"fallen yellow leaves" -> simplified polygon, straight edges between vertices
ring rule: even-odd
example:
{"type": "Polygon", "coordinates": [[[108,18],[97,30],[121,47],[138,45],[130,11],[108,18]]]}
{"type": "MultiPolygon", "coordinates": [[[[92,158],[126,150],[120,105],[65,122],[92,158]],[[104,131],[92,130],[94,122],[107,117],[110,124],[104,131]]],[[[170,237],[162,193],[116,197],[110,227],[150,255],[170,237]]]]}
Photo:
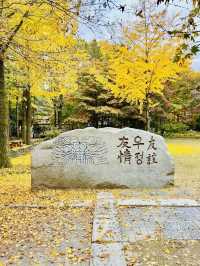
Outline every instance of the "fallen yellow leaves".
{"type": "Polygon", "coordinates": [[[70,207],[70,204],[86,201],[93,202],[96,197],[96,190],[57,190],[51,189],[31,191],[30,154],[26,154],[12,159],[12,169],[0,169],[0,244],[0,266],[8,265],[8,263],[15,265],[42,265],[50,263],[56,263],[56,265],[64,265],[64,262],[68,261],[73,264],[77,264],[82,261],[89,260],[91,255],[90,247],[92,224],[92,206],[85,208],[76,208],[70,207]],[[76,247],[74,247],[74,239],[76,239],[76,247]],[[67,248],[63,249],[64,245],[67,248]]]}
{"type": "Polygon", "coordinates": [[[86,260],[89,260],[91,256],[91,249],[89,248],[86,249],[81,251],[81,254],[80,251],[78,255],[77,250],[71,247],[68,247],[66,250],[67,259],[68,259],[70,263],[74,264],[78,264],[86,260]]]}
{"type": "Polygon", "coordinates": [[[133,256],[129,258],[127,266],[132,266],[136,265],[137,259],[135,256],[133,256]]]}
{"type": "Polygon", "coordinates": [[[102,260],[107,259],[110,257],[110,253],[101,253],[99,256],[99,258],[104,259],[102,260]]]}
{"type": "Polygon", "coordinates": [[[85,260],[89,260],[91,255],[90,246],[92,226],[92,210],[80,210],[77,212],[72,211],[71,209],[65,210],[48,208],[44,209],[24,209],[20,211],[16,209],[5,208],[0,210],[0,222],[1,226],[0,231],[0,261],[8,263],[12,263],[17,266],[19,261],[24,265],[33,265],[33,262],[40,262],[43,266],[41,258],[58,264],[60,261],[62,266],[64,261],[69,261],[74,264],[78,263],[85,260]],[[30,262],[23,263],[25,259],[30,262]]]}
{"type": "Polygon", "coordinates": [[[169,150],[172,155],[195,155],[200,154],[200,146],[196,146],[187,144],[182,144],[178,143],[180,144],[170,143],[172,144],[168,144],[168,146],[169,150]]]}
{"type": "Polygon", "coordinates": [[[123,248],[125,255],[127,266],[144,265],[154,266],[167,265],[197,265],[200,260],[199,249],[200,245],[199,241],[183,241],[167,240],[161,239],[159,240],[154,240],[138,241],[134,243],[125,244],[124,248],[123,248]]]}
{"type": "Polygon", "coordinates": [[[31,171],[30,167],[31,163],[31,157],[30,153],[14,158],[11,159],[12,164],[12,168],[6,169],[0,169],[0,202],[2,205],[17,204],[23,204],[47,206],[58,206],[62,202],[63,206],[68,205],[72,202],[77,201],[84,201],[88,200],[93,201],[96,199],[96,190],[83,190],[79,189],[73,190],[60,190],[50,189],[34,191],[31,191],[31,171]]]}

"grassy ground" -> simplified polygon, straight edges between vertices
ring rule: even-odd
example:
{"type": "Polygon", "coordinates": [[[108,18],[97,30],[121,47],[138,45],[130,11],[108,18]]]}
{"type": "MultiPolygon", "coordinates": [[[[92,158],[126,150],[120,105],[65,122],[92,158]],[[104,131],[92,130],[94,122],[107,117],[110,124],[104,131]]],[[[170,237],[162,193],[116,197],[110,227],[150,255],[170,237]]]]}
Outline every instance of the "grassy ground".
{"type": "Polygon", "coordinates": [[[175,160],[175,188],[184,190],[184,189],[189,192],[194,196],[199,197],[200,195],[200,140],[198,139],[172,139],[167,141],[169,148],[169,149],[175,160]]]}

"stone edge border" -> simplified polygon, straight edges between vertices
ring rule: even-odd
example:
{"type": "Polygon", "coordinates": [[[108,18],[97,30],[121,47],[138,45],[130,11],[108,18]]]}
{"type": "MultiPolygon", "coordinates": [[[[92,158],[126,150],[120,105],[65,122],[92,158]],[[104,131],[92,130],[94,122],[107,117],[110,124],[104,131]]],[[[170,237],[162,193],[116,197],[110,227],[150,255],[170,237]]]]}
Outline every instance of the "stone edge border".
{"type": "Polygon", "coordinates": [[[127,206],[134,207],[132,206],[139,207],[200,207],[200,202],[195,200],[189,199],[168,199],[150,200],[145,200],[137,198],[133,198],[135,199],[131,199],[117,200],[117,205],[120,206],[127,206]]]}
{"type": "Polygon", "coordinates": [[[118,213],[116,207],[116,202],[112,194],[108,192],[100,192],[97,196],[96,206],[94,214],[93,226],[92,237],[92,255],[89,266],[109,266],[113,265],[118,266],[125,266],[127,265],[124,254],[122,240],[121,231],[119,223],[118,213]]]}

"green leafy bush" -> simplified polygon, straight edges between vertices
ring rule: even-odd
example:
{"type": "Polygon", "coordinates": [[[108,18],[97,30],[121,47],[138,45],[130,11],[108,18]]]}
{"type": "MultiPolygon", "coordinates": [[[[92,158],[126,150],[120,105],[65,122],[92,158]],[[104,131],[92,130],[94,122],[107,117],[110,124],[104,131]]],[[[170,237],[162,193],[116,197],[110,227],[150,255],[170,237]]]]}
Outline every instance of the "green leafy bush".
{"type": "Polygon", "coordinates": [[[188,131],[177,133],[172,134],[168,137],[172,138],[170,137],[177,138],[183,138],[196,139],[200,139],[200,132],[191,130],[188,131]]]}
{"type": "Polygon", "coordinates": [[[45,140],[46,140],[56,137],[61,133],[61,130],[60,130],[56,128],[52,128],[52,129],[45,132],[45,138],[44,136],[45,140]]]}
{"type": "Polygon", "coordinates": [[[176,123],[167,123],[162,126],[161,131],[162,131],[164,136],[168,136],[172,135],[176,133],[183,133],[187,131],[188,131],[189,127],[185,124],[180,122],[176,123]]]}
{"type": "Polygon", "coordinates": [[[195,129],[198,131],[200,131],[200,116],[198,116],[196,120],[196,124],[195,129]]]}

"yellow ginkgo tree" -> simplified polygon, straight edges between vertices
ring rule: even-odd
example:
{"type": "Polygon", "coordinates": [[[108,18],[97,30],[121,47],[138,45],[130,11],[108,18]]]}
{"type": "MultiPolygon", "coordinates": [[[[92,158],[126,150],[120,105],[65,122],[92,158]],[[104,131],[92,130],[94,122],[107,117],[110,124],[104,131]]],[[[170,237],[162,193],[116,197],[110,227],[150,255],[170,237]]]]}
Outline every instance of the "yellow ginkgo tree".
{"type": "Polygon", "coordinates": [[[96,71],[98,78],[106,87],[111,89],[115,96],[121,98],[121,99],[140,106],[141,111],[145,111],[146,130],[150,130],[150,108],[155,104],[152,100],[153,96],[157,94],[161,94],[164,88],[164,85],[167,80],[177,79],[178,73],[183,70],[183,65],[174,62],[174,57],[176,52],[177,44],[176,40],[167,38],[166,32],[162,29],[167,21],[166,15],[164,11],[158,14],[151,12],[151,6],[146,6],[144,1],[139,19],[135,23],[123,28],[123,32],[121,42],[120,44],[114,44],[106,42],[101,44],[101,50],[108,65],[107,74],[102,73],[101,69],[96,69],[96,71]]]}
{"type": "MultiPolygon", "coordinates": [[[[8,60],[18,57],[17,62],[18,66],[24,71],[24,76],[27,77],[27,93],[30,95],[31,86],[41,81],[38,77],[39,75],[42,79],[43,68],[48,64],[47,62],[51,60],[51,56],[61,53],[67,52],[67,49],[72,46],[74,41],[72,36],[77,30],[77,22],[74,18],[74,14],[78,13],[81,1],[66,1],[62,0],[58,1],[43,1],[39,0],[29,1],[23,0],[19,1],[5,0],[0,2],[0,168],[9,166],[8,153],[8,90],[5,84],[5,66],[8,60]],[[37,73],[34,78],[33,73],[37,73]]],[[[59,68],[59,60],[54,60],[54,63],[57,64],[57,68],[59,68]]]]}

